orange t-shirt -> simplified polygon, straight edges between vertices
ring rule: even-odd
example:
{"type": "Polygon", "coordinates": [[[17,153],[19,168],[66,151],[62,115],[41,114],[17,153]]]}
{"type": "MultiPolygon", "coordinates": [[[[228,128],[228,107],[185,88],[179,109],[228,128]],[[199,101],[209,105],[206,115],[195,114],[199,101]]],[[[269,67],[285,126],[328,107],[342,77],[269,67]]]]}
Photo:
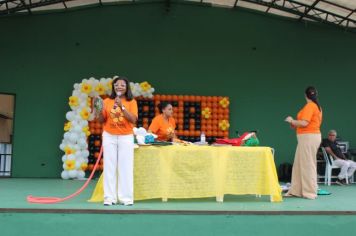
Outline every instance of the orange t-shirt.
{"type": "Polygon", "coordinates": [[[296,132],[297,130],[297,134],[316,133],[320,133],[320,128],[322,121],[322,113],[314,102],[308,102],[299,112],[297,115],[297,120],[304,120],[309,122],[309,124],[305,127],[297,127],[296,132]]]}
{"type": "Polygon", "coordinates": [[[151,124],[148,129],[158,136],[157,139],[157,140],[164,141],[170,141],[170,138],[174,132],[176,126],[174,118],[169,118],[168,121],[164,119],[163,115],[161,114],[160,114],[153,119],[151,124]]]}
{"type": "MultiPolygon", "coordinates": [[[[114,99],[106,98],[103,103],[104,103],[102,114],[105,120],[103,127],[104,128],[102,129],[111,134],[118,135],[122,135],[133,134],[133,129],[135,125],[131,123],[125,118],[123,113],[120,107],[115,108],[114,110],[114,99]]],[[[125,99],[121,99],[121,101],[126,110],[128,111],[137,117],[138,116],[138,112],[137,103],[135,99],[128,101],[124,98],[125,99]]]]}

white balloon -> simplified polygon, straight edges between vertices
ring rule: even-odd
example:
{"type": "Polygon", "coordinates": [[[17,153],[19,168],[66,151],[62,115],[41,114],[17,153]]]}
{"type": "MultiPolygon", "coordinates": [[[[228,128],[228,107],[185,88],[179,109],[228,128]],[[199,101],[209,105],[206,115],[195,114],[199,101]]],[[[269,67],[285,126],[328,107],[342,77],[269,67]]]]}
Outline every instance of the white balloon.
{"type": "Polygon", "coordinates": [[[73,89],[79,89],[79,84],[77,83],[75,83],[73,87],[75,88],[73,89]]]}
{"type": "Polygon", "coordinates": [[[78,169],[81,167],[82,161],[77,160],[76,163],[75,168],[78,169]]]}
{"type": "Polygon", "coordinates": [[[80,100],[85,100],[85,102],[88,96],[86,93],[81,93],[79,97],[80,100]]]}
{"type": "Polygon", "coordinates": [[[64,149],[66,145],[62,142],[59,147],[60,149],[60,150],[64,151],[64,149]]]}
{"type": "Polygon", "coordinates": [[[79,125],[77,125],[72,128],[72,132],[75,132],[77,135],[79,139],[80,132],[81,134],[82,132],[82,127],[79,125]]]}
{"type": "Polygon", "coordinates": [[[80,179],[84,179],[85,177],[85,172],[81,170],[79,171],[77,171],[77,178],[80,179]]]}
{"type": "Polygon", "coordinates": [[[71,111],[70,111],[66,113],[66,119],[70,121],[72,121],[74,118],[74,113],[71,111]]]}
{"type": "Polygon", "coordinates": [[[89,155],[89,151],[87,150],[83,150],[82,152],[82,156],[85,158],[87,158],[89,155]]]}
{"type": "Polygon", "coordinates": [[[61,175],[62,179],[69,179],[68,171],[64,170],[65,171],[62,171],[61,175]]]}
{"type": "Polygon", "coordinates": [[[86,141],[86,135],[82,130],[80,134],[79,132],[79,139],[85,139],[86,141]]]}
{"type": "Polygon", "coordinates": [[[67,156],[67,160],[74,160],[75,159],[75,155],[74,154],[70,154],[68,155],[67,156]]]}
{"type": "Polygon", "coordinates": [[[65,162],[67,160],[67,156],[65,155],[63,155],[62,158],[62,162],[65,162]]]}
{"type": "MultiPolygon", "coordinates": [[[[71,140],[70,139],[70,137],[71,133],[69,132],[65,132],[63,136],[65,141],[71,140]]],[[[63,150],[64,150],[64,149],[63,148],[63,150]]]]}
{"type": "Polygon", "coordinates": [[[75,144],[74,146],[73,144],[73,149],[77,151],[77,150],[81,150],[80,149],[79,145],[75,144]]]}
{"type": "Polygon", "coordinates": [[[80,122],[80,126],[83,127],[88,126],[88,121],[86,120],[81,120],[80,122]]]}
{"type": "Polygon", "coordinates": [[[81,149],[84,149],[85,148],[87,144],[85,139],[79,139],[78,144],[81,149]]]}
{"type": "Polygon", "coordinates": [[[69,138],[70,141],[74,143],[76,142],[79,136],[78,135],[78,134],[71,132],[69,138]]]}
{"type": "Polygon", "coordinates": [[[76,178],[77,176],[77,170],[71,170],[67,172],[69,173],[68,174],[70,178],[76,178]]]}
{"type": "Polygon", "coordinates": [[[87,79],[83,79],[82,82],[83,83],[87,83],[89,81],[87,79]]]}

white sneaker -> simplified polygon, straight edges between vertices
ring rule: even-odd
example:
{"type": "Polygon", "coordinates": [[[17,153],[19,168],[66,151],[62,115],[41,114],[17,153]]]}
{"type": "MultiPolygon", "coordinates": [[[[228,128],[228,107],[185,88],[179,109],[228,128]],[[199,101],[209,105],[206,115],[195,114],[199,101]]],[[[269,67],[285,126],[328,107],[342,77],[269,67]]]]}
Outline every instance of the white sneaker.
{"type": "Polygon", "coordinates": [[[120,205],[128,206],[132,206],[133,204],[133,202],[120,202],[120,205]]]}
{"type": "Polygon", "coordinates": [[[115,205],[115,202],[110,201],[106,200],[104,202],[104,206],[110,206],[115,205]]]}

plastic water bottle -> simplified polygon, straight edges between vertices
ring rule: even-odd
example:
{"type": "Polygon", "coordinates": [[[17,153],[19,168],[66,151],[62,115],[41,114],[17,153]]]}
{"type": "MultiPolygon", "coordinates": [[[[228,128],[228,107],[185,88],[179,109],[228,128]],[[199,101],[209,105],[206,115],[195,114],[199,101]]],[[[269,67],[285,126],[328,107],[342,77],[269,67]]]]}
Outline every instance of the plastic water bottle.
{"type": "Polygon", "coordinates": [[[200,138],[200,142],[202,143],[206,143],[206,137],[204,132],[201,132],[200,138]]]}

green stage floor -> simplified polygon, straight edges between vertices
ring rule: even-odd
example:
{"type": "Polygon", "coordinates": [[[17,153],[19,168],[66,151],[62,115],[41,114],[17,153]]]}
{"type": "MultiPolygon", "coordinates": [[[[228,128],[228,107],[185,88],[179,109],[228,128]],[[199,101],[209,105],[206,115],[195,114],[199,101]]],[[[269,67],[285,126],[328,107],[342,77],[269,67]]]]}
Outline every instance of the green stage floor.
{"type": "Polygon", "coordinates": [[[24,179],[4,178],[0,180],[0,212],[32,212],[38,210],[47,209],[42,212],[61,212],[98,213],[111,213],[123,213],[127,212],[146,213],[180,213],[219,214],[319,214],[323,215],[336,214],[349,214],[356,215],[356,184],[345,186],[328,186],[320,185],[321,188],[329,191],[333,194],[325,196],[319,196],[317,200],[310,200],[295,198],[284,198],[282,203],[275,203],[269,202],[269,196],[263,196],[259,199],[253,195],[234,196],[232,195],[225,196],[224,203],[217,203],[214,198],[190,199],[169,199],[168,202],[163,202],[159,199],[140,201],[136,201],[134,205],[129,207],[119,205],[106,207],[99,203],[91,203],[87,202],[95,186],[96,181],[92,181],[87,188],[79,196],[64,202],[56,204],[31,204],[26,201],[27,195],[40,196],[64,197],[74,192],[84,184],[84,181],[72,180],[50,179],[24,179]]]}

